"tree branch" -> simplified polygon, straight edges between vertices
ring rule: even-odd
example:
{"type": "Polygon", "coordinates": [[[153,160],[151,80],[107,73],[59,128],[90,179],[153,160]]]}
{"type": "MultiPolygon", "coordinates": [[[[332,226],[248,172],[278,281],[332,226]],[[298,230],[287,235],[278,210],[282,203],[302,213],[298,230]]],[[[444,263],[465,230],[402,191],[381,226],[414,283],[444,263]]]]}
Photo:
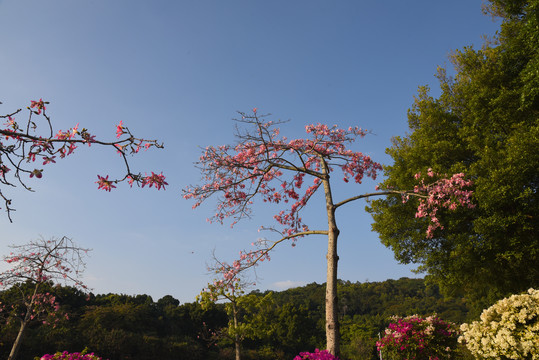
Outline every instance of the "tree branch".
{"type": "Polygon", "coordinates": [[[334,205],[335,209],[350,202],[357,200],[374,196],[380,196],[393,194],[405,196],[412,196],[420,198],[427,199],[428,196],[421,194],[416,193],[412,191],[406,190],[401,191],[397,190],[385,190],[373,193],[368,193],[352,197],[342,201],[334,205]]]}

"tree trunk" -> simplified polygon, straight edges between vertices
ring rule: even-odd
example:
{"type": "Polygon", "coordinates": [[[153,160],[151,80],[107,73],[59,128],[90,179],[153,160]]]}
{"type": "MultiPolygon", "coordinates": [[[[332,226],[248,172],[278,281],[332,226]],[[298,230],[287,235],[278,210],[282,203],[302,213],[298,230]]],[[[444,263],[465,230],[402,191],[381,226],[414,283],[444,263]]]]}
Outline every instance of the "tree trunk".
{"type": "Polygon", "coordinates": [[[340,352],[340,338],[338,316],[337,278],[337,267],[339,258],[337,254],[337,242],[339,231],[336,223],[335,212],[335,208],[332,197],[331,189],[329,181],[329,173],[327,170],[327,164],[323,162],[324,169],[326,174],[326,179],[323,180],[326,202],[327,215],[328,219],[328,242],[327,263],[326,302],[326,342],[327,350],[335,356],[339,356],[340,352]]]}
{"type": "MultiPolygon", "coordinates": [[[[19,330],[18,334],[15,340],[10,353],[7,360],[15,360],[18,354],[25,330],[28,324],[32,320],[32,316],[34,301],[38,292],[41,283],[37,282],[33,291],[33,294],[29,303],[25,302],[26,308],[26,313],[24,317],[21,321],[21,326],[19,330]]],[[[40,273],[41,275],[41,270],[40,273]]]]}
{"type": "Polygon", "coordinates": [[[238,313],[237,309],[236,304],[235,302],[232,302],[233,313],[234,329],[234,333],[235,339],[234,337],[235,349],[235,360],[241,360],[241,349],[240,345],[241,341],[240,336],[238,333],[238,313]]]}
{"type": "Polygon", "coordinates": [[[30,313],[29,310],[22,321],[21,319],[21,326],[19,330],[18,334],[14,342],[10,353],[7,360],[15,360],[17,356],[20,346],[22,342],[23,335],[27,325],[30,319],[30,313]]]}
{"type": "Polygon", "coordinates": [[[236,335],[235,342],[235,359],[237,360],[241,360],[241,355],[240,342],[239,337],[240,336],[236,335]]]}
{"type": "Polygon", "coordinates": [[[334,216],[331,216],[334,227],[330,227],[328,237],[327,270],[326,297],[326,332],[327,348],[334,356],[339,356],[340,350],[340,338],[338,316],[337,278],[337,271],[339,258],[337,254],[337,240],[339,231],[335,224],[334,216]]]}

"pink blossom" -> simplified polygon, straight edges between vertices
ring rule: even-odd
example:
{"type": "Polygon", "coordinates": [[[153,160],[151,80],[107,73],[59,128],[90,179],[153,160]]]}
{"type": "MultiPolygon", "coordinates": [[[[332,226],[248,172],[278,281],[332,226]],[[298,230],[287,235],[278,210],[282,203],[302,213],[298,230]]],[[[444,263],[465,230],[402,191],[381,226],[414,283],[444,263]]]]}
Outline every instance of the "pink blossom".
{"type": "Polygon", "coordinates": [[[40,179],[41,177],[42,179],[42,172],[43,170],[34,169],[30,174],[30,178],[34,177],[35,175],[35,177],[40,179]]]}
{"type": "Polygon", "coordinates": [[[123,121],[120,121],[116,128],[116,135],[117,133],[116,137],[119,138],[124,134],[123,125],[123,121]]]}
{"type": "Polygon", "coordinates": [[[42,113],[42,111],[46,110],[46,108],[42,99],[38,100],[40,101],[31,101],[31,108],[37,108],[37,110],[36,112],[38,115],[42,113]]]}
{"type": "Polygon", "coordinates": [[[160,174],[156,174],[152,172],[152,175],[144,177],[142,181],[142,187],[146,186],[144,185],[149,185],[149,187],[155,186],[159,191],[161,188],[165,189],[165,185],[169,185],[168,184],[165,180],[165,176],[161,173],[160,174]]]}
{"type": "Polygon", "coordinates": [[[116,188],[116,187],[111,180],[108,180],[108,175],[105,177],[101,177],[99,174],[98,177],[98,181],[96,182],[99,186],[98,185],[98,189],[103,189],[110,192],[112,188],[116,188]]]}
{"type": "Polygon", "coordinates": [[[55,158],[55,156],[50,157],[47,156],[43,157],[44,162],[43,163],[43,165],[44,165],[48,164],[52,162],[52,163],[56,163],[55,158]]]}

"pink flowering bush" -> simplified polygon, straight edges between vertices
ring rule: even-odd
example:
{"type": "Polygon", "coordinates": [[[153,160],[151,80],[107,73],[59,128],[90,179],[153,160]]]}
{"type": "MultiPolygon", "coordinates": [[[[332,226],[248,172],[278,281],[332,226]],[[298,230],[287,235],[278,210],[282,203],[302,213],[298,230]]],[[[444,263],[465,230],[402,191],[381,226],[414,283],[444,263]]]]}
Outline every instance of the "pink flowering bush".
{"type": "Polygon", "coordinates": [[[450,359],[456,350],[457,340],[459,334],[456,325],[450,322],[444,322],[435,315],[424,318],[414,315],[403,318],[393,317],[394,322],[389,325],[385,332],[385,336],[377,343],[378,350],[384,353],[384,358],[414,360],[435,360],[450,359]]]}
{"type": "Polygon", "coordinates": [[[324,350],[320,351],[319,349],[315,349],[314,353],[305,352],[301,352],[299,355],[294,358],[294,360],[339,360],[339,358],[331,354],[328,350],[324,350]]]}
{"type": "Polygon", "coordinates": [[[36,360],[103,360],[102,358],[97,356],[93,353],[86,354],[85,351],[84,351],[80,353],[74,352],[76,353],[70,353],[66,351],[62,352],[58,352],[53,355],[49,354],[45,354],[40,359],[36,358],[36,360]]]}

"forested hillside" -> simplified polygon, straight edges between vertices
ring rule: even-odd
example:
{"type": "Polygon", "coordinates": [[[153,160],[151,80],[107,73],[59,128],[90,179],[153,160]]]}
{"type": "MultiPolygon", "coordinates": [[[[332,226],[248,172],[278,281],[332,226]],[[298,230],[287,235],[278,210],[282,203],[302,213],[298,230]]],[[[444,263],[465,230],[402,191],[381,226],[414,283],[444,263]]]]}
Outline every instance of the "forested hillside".
{"type": "MultiPolygon", "coordinates": [[[[155,301],[148,295],[131,296],[118,294],[88,295],[69,287],[54,287],[49,290],[54,292],[63,312],[67,313],[55,326],[34,322],[26,335],[20,353],[20,360],[31,360],[36,356],[57,351],[79,351],[87,347],[91,351],[111,360],[124,359],[233,359],[233,342],[227,339],[224,332],[219,330],[227,327],[228,317],[223,303],[204,309],[197,303],[181,303],[170,295],[155,301]]],[[[467,319],[469,306],[464,299],[449,299],[440,295],[437,286],[427,286],[422,279],[403,279],[364,283],[339,282],[340,307],[339,312],[342,324],[343,356],[348,359],[363,359],[376,358],[375,342],[379,334],[388,324],[390,315],[427,315],[436,312],[442,319],[461,323],[467,319]]],[[[281,292],[265,292],[255,291],[248,295],[252,299],[265,299],[246,309],[242,315],[242,321],[257,331],[245,337],[243,345],[245,359],[291,359],[300,352],[324,346],[324,284],[311,283],[303,287],[294,288],[281,292]]],[[[0,329],[0,358],[6,358],[18,329],[17,321],[13,320],[0,329]]],[[[0,301],[7,307],[19,293],[15,287],[0,293],[0,301]]]]}

